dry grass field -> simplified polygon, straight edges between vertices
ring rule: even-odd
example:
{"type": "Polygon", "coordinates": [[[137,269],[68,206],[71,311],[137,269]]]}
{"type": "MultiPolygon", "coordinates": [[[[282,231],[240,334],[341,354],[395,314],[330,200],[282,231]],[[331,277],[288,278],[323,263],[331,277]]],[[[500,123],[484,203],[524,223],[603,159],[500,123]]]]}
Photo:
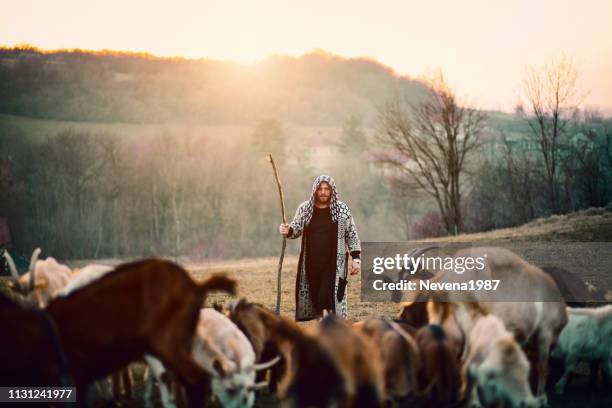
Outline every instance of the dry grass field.
{"type": "MultiPolygon", "coordinates": [[[[239,297],[244,297],[253,302],[260,303],[273,310],[276,302],[276,280],[278,265],[278,258],[260,258],[244,260],[193,264],[186,265],[196,278],[205,277],[213,273],[225,273],[239,281],[239,297]]],[[[359,320],[373,314],[380,314],[393,317],[398,311],[398,304],[364,302],[360,302],[360,276],[352,276],[349,278],[348,291],[349,312],[351,319],[359,320]]],[[[281,307],[281,314],[293,319],[295,311],[295,280],[298,258],[294,256],[285,259],[282,276],[281,307]]],[[[213,295],[210,301],[225,301],[224,297],[219,295],[213,295]]]]}

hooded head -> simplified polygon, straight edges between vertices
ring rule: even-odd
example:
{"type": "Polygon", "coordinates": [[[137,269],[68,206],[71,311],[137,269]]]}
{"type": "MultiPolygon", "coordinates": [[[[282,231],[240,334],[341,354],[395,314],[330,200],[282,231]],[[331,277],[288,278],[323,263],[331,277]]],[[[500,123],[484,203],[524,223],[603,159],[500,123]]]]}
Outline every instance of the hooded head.
{"type": "Polygon", "coordinates": [[[332,220],[332,222],[337,222],[339,209],[338,204],[338,197],[335,182],[331,176],[325,175],[319,175],[314,181],[311,192],[310,198],[306,207],[305,224],[308,225],[312,217],[315,205],[317,191],[323,182],[327,183],[331,189],[331,193],[329,199],[329,203],[332,220]]]}

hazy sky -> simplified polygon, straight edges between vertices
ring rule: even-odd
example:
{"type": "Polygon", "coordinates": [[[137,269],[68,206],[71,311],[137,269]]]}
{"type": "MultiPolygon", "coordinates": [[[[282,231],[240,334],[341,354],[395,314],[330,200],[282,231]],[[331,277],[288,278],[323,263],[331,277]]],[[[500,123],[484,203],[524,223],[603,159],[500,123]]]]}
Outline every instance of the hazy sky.
{"type": "Polygon", "coordinates": [[[580,87],[589,93],[584,104],[612,109],[612,0],[524,0],[404,1],[312,0],[305,1],[269,0],[234,1],[230,0],[175,0],[171,1],[119,0],[92,1],[78,0],[0,0],[0,44],[29,43],[45,49],[76,48],[145,51],[161,56],[178,55],[250,62],[272,54],[300,55],[318,48],[347,57],[364,56],[376,59],[400,73],[416,77],[441,66],[458,92],[480,107],[496,109],[511,109],[517,100],[517,93],[526,65],[538,65],[561,53],[573,57],[580,69],[580,87]]]}

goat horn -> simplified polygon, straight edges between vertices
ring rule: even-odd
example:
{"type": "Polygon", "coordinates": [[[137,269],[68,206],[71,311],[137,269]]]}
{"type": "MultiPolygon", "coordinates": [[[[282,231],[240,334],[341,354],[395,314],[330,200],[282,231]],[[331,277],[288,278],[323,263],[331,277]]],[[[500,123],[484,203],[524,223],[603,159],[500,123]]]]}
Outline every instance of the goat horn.
{"type": "Polygon", "coordinates": [[[281,360],[281,356],[276,356],[276,357],[269,361],[265,363],[255,364],[254,367],[255,371],[265,370],[271,367],[276,364],[281,360]]]}
{"type": "Polygon", "coordinates": [[[31,291],[34,290],[35,284],[35,265],[41,252],[41,248],[36,248],[33,252],[31,258],[29,268],[30,275],[30,279],[29,286],[31,291]]]}
{"type": "Polygon", "coordinates": [[[263,389],[268,387],[269,385],[270,384],[266,381],[264,381],[255,384],[249,387],[250,392],[251,391],[255,391],[263,389]]]}
{"type": "Polygon", "coordinates": [[[14,280],[18,288],[20,284],[19,279],[19,275],[13,259],[8,251],[9,250],[5,250],[3,255],[6,260],[8,264],[11,275],[14,280]]]}
{"type": "MultiPolygon", "coordinates": [[[[433,249],[439,249],[442,247],[439,245],[429,245],[431,246],[422,247],[418,247],[416,248],[408,254],[409,259],[410,258],[417,258],[420,256],[433,249]]],[[[412,272],[411,270],[407,272],[412,272]]]]}

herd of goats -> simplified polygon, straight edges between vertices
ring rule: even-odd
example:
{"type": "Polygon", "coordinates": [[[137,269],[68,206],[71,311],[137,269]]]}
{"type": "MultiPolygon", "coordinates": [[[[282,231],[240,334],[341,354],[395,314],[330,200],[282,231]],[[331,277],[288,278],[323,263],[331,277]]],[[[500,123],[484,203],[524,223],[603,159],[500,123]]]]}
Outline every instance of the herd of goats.
{"type": "Polygon", "coordinates": [[[147,363],[146,387],[143,404],[150,406],[159,398],[164,406],[204,406],[211,403],[226,407],[253,407],[258,392],[274,393],[282,406],[293,407],[481,407],[538,407],[547,405],[546,385],[554,358],[565,363],[552,385],[553,392],[563,393],[579,361],[588,360],[596,377],[600,369],[605,382],[612,378],[612,309],[610,292],[598,289],[569,272],[556,268],[538,268],[505,248],[470,248],[472,255],[487,253],[488,278],[512,275],[514,284],[507,289],[531,297],[529,302],[486,302],[474,295],[470,300],[454,298],[450,292],[418,292],[413,300],[402,303],[398,318],[374,317],[352,322],[327,313],[315,324],[301,325],[262,306],[243,299],[213,308],[201,308],[211,290],[236,295],[236,280],[217,274],[199,283],[182,266],[164,259],[148,259],[111,266],[92,264],[74,271],[50,257],[39,261],[40,249],[33,252],[28,272],[20,277],[8,252],[3,253],[12,275],[7,294],[0,294],[0,330],[4,346],[0,350],[0,386],[76,386],[79,404],[93,403],[102,384],[112,383],[117,398],[130,389],[129,363],[143,361],[147,363]]]}

